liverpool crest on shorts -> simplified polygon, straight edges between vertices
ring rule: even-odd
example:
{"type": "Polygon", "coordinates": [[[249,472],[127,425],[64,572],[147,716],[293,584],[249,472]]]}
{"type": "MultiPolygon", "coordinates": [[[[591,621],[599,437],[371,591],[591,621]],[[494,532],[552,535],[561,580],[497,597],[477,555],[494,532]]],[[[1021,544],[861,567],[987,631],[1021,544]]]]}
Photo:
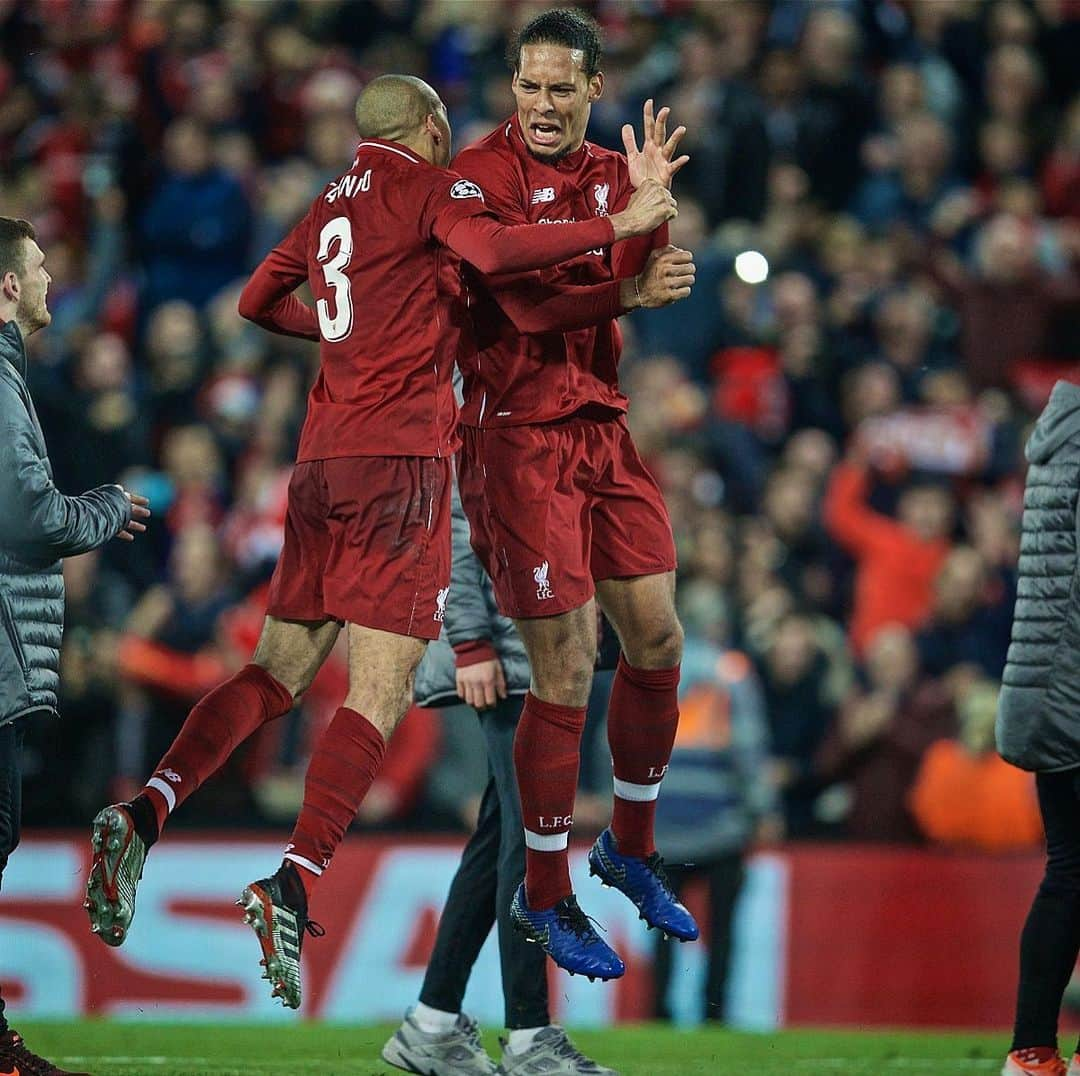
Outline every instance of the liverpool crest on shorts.
{"type": "Polygon", "coordinates": [[[537,585],[537,600],[541,601],[553,598],[554,595],[548,579],[549,564],[546,560],[543,564],[533,569],[534,580],[537,585]]]}
{"type": "Polygon", "coordinates": [[[443,622],[444,620],[446,603],[449,595],[450,587],[448,586],[439,590],[436,597],[436,610],[432,618],[437,622],[443,622]]]}

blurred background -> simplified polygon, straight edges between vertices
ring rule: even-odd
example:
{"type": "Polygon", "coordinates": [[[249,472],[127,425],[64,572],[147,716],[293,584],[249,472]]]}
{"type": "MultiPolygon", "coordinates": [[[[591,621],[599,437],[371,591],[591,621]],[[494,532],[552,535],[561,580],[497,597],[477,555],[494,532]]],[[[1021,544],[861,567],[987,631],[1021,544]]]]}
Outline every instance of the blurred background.
{"type": "MultiPolygon", "coordinates": [[[[683,727],[668,781],[667,848],[699,907],[711,902],[712,976],[705,946],[659,954],[601,898],[588,904],[641,959],[619,988],[566,987],[567,1008],[593,1023],[651,1015],[772,1027],[781,1022],[1008,1024],[1014,991],[1013,947],[1037,877],[1041,836],[1032,780],[993,754],[993,716],[1014,598],[1025,435],[1057,378],[1080,379],[1080,4],[1075,0],[610,0],[584,5],[605,28],[605,92],[593,111],[588,137],[611,148],[651,95],[688,128],[672,241],[695,252],[699,283],[688,302],[628,317],[622,375],[636,441],[664,488],[680,547],[679,606],[689,641],[683,727]],[[716,783],[681,779],[705,764],[716,783]]],[[[140,1010],[276,1015],[231,961],[235,927],[218,906],[248,854],[264,859],[296,813],[309,746],[345,692],[344,662],[333,658],[300,708],[262,734],[180,813],[156,856],[191,882],[191,907],[141,905],[144,933],[125,948],[125,961],[88,946],[68,902],[79,886],[82,828],[102,804],[134,792],[199,695],[248,660],[262,620],[265,586],[282,543],[287,480],[318,348],[243,324],[235,306],[245,276],[354,155],[353,100],[366,79],[389,70],[423,74],[447,100],[459,148],[491,131],[514,107],[502,55],[508,33],[547,4],[467,0],[0,0],[0,212],[33,221],[51,273],[52,327],[32,338],[32,383],[60,488],[72,492],[117,479],[152,498],[155,519],[145,541],[67,560],[68,617],[62,662],[63,720],[28,729],[27,841],[13,861],[0,909],[16,940],[0,954],[5,997],[39,1015],[140,1010]],[[218,920],[220,969],[184,954],[184,915],[218,920]],[[154,917],[182,927],[149,938],[154,917]]],[[[342,864],[327,876],[338,940],[312,948],[315,1013],[343,1019],[395,1018],[415,992],[456,850],[474,820],[486,774],[476,721],[460,709],[412,711],[399,731],[342,864]],[[385,987],[372,999],[358,985],[374,968],[385,987]]],[[[608,816],[604,675],[594,693],[575,836],[590,840],[608,816]]],[[[479,970],[476,1007],[499,1011],[494,958],[479,970]]]]}

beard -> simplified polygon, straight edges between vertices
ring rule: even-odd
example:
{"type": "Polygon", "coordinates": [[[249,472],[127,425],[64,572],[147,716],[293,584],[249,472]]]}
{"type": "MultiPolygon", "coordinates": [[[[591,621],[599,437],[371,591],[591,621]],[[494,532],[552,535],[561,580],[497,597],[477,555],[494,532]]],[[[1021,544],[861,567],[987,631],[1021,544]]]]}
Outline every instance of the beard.
{"type": "Polygon", "coordinates": [[[27,327],[28,334],[35,332],[49,325],[52,317],[51,313],[48,309],[46,297],[43,295],[40,299],[27,303],[21,304],[15,319],[27,327]]]}
{"type": "Polygon", "coordinates": [[[551,164],[557,163],[571,154],[574,150],[569,145],[552,153],[544,154],[538,153],[527,145],[528,152],[537,160],[544,163],[551,164]]]}

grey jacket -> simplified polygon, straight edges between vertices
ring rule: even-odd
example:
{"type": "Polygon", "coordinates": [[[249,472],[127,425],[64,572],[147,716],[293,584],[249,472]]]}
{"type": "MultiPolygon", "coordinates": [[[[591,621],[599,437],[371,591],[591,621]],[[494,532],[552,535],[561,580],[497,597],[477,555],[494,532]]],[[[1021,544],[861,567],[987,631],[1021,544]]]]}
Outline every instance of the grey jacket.
{"type": "Polygon", "coordinates": [[[1030,771],[1056,771],[1080,766],[1080,562],[1077,555],[1080,526],[1080,387],[1059,380],[1024,450],[1030,465],[1025,490],[1018,586],[1012,633],[997,714],[997,745],[1002,756],[1009,762],[1030,771]]]}
{"type": "Polygon", "coordinates": [[[60,558],[89,551],[112,539],[130,519],[130,503],[120,486],[104,486],[77,497],[64,496],[55,487],[42,431],[26,384],[27,359],[21,332],[14,322],[0,324],[0,726],[32,712],[57,710],[59,654],[64,619],[64,585],[60,558]]]}
{"type": "Polygon", "coordinates": [[[423,706],[447,706],[460,702],[456,689],[456,659],[453,646],[468,642],[489,641],[501,660],[509,694],[525,694],[529,687],[530,671],[524,646],[511,620],[498,613],[491,581],[471,548],[469,525],[462,506],[455,481],[453,489],[453,555],[450,593],[446,602],[443,629],[439,638],[430,645],[417,671],[415,686],[416,701],[423,706]]]}

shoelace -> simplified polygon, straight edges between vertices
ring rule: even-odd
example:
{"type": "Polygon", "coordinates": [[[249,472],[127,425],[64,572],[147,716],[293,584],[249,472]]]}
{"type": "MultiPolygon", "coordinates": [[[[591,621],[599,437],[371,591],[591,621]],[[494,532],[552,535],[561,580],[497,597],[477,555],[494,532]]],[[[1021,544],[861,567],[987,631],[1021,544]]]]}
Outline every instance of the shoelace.
{"type": "Polygon", "coordinates": [[[585,1063],[590,1060],[577,1049],[569,1039],[565,1032],[566,1031],[562,1031],[558,1042],[553,1045],[554,1051],[559,1057],[574,1061],[579,1064],[585,1063]]]}
{"type": "Polygon", "coordinates": [[[585,914],[573,897],[566,899],[558,909],[556,914],[559,924],[572,933],[587,944],[592,944],[600,940],[591,924],[603,929],[598,922],[585,914]]]}
{"type": "Polygon", "coordinates": [[[482,1042],[480,1034],[478,1020],[470,1017],[464,1016],[458,1026],[460,1030],[466,1038],[470,1045],[477,1049],[482,1049],[482,1042]]]}
{"type": "Polygon", "coordinates": [[[657,879],[663,888],[666,894],[674,899],[674,893],[666,871],[663,857],[655,851],[645,859],[645,866],[657,879]]]}

